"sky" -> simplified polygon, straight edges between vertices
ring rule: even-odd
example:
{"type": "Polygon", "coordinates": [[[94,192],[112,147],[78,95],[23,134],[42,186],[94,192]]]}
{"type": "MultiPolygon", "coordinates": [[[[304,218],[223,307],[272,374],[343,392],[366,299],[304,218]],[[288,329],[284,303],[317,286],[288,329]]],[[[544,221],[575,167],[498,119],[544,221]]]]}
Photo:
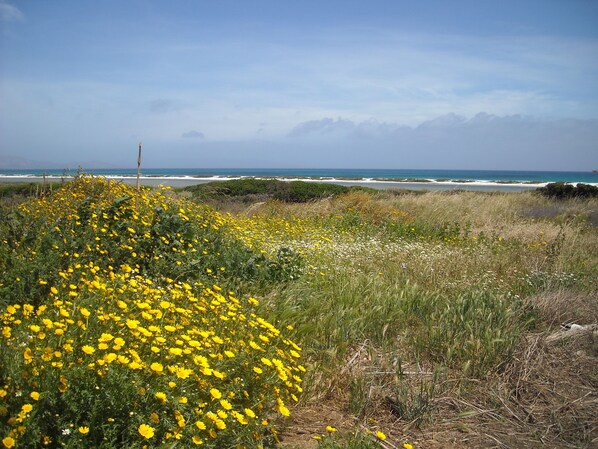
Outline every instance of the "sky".
{"type": "Polygon", "coordinates": [[[138,143],[143,142],[143,165],[148,168],[242,168],[247,167],[547,170],[587,171],[598,168],[598,1],[592,0],[393,0],[301,0],[180,0],[173,2],[157,0],[0,0],[0,167],[136,167],[138,143]]]}

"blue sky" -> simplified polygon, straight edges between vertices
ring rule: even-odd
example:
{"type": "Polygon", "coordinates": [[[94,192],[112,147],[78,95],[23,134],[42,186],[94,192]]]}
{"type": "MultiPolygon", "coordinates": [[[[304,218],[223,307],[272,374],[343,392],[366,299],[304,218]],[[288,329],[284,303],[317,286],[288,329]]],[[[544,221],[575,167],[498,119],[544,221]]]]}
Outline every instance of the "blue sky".
{"type": "Polygon", "coordinates": [[[0,0],[0,166],[36,164],[131,167],[136,163],[137,143],[143,141],[145,167],[294,167],[433,168],[583,170],[598,168],[598,2],[577,0],[429,1],[245,1],[71,0],[0,0]]]}

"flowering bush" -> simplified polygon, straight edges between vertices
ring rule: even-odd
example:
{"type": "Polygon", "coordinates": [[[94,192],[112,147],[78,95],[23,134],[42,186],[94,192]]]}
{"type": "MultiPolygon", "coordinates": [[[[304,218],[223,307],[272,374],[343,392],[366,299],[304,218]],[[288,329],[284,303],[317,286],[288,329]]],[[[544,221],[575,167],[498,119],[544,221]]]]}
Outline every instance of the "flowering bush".
{"type": "Polygon", "coordinates": [[[219,252],[219,248],[232,248],[242,255],[253,253],[221,230],[224,221],[214,212],[181,203],[160,192],[143,192],[135,207],[134,192],[127,186],[84,177],[59,191],[55,197],[25,203],[4,229],[5,244],[0,261],[4,269],[2,297],[5,305],[0,310],[0,439],[4,447],[79,447],[120,448],[253,446],[269,437],[273,417],[289,415],[289,406],[301,391],[300,348],[271,324],[255,314],[255,298],[241,299],[211,282],[235,269],[219,252]],[[18,221],[37,224],[36,232],[17,226],[18,221]],[[189,269],[190,261],[199,261],[189,269]],[[8,240],[11,231],[16,239],[8,240]]]}
{"type": "MultiPolygon", "coordinates": [[[[235,235],[236,230],[227,224],[227,218],[210,208],[174,198],[167,188],[137,192],[129,186],[99,178],[81,176],[48,196],[26,202],[14,210],[0,209],[0,269],[0,303],[28,303],[39,305],[46,299],[50,286],[60,281],[57,271],[92,261],[101,269],[127,264],[139,273],[163,284],[167,284],[173,279],[182,281],[203,280],[234,285],[245,283],[257,285],[274,280],[284,281],[290,271],[286,259],[283,264],[276,258],[269,259],[263,254],[251,249],[235,235]]],[[[300,264],[300,260],[295,258],[293,263],[300,264]]]]}

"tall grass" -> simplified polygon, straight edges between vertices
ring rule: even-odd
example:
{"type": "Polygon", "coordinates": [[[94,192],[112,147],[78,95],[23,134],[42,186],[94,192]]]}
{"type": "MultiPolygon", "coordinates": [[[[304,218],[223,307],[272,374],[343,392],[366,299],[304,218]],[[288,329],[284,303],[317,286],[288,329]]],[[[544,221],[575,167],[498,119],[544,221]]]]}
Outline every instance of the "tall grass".
{"type": "MultiPolygon", "coordinates": [[[[595,200],[570,200],[559,204],[530,192],[514,193],[437,192],[406,194],[351,192],[322,202],[304,205],[268,203],[252,213],[257,221],[262,217],[301,217],[306,222],[330,231],[329,238],[306,256],[306,264],[317,267],[311,274],[269,295],[263,305],[270,319],[283,323],[294,323],[296,337],[301,341],[314,367],[308,381],[308,392],[319,398],[331,395],[344,401],[348,410],[361,418],[389,406],[385,398],[391,398],[396,412],[406,419],[426,420],[432,415],[435,395],[440,394],[449,380],[489,378],[507,366],[522,337],[546,324],[535,299],[556,292],[568,292],[572,295],[587,294],[598,289],[598,234],[588,218],[598,207],[595,200]],[[415,370],[431,373],[420,382],[412,382],[402,372],[415,370]]],[[[284,242],[292,247],[295,241],[284,242]]]]}

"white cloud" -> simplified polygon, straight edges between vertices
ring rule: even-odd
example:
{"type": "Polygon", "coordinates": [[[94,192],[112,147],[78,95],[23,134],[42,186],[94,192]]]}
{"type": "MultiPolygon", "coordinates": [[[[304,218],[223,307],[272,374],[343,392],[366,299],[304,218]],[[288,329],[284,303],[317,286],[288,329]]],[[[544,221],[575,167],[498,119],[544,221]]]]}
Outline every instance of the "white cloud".
{"type": "Polygon", "coordinates": [[[191,130],[191,131],[186,132],[181,135],[182,138],[198,139],[202,140],[206,138],[205,137],[204,134],[200,132],[195,130],[191,130]]]}
{"type": "Polygon", "coordinates": [[[10,4],[0,0],[0,21],[18,21],[24,19],[24,14],[16,7],[10,4]]]}

